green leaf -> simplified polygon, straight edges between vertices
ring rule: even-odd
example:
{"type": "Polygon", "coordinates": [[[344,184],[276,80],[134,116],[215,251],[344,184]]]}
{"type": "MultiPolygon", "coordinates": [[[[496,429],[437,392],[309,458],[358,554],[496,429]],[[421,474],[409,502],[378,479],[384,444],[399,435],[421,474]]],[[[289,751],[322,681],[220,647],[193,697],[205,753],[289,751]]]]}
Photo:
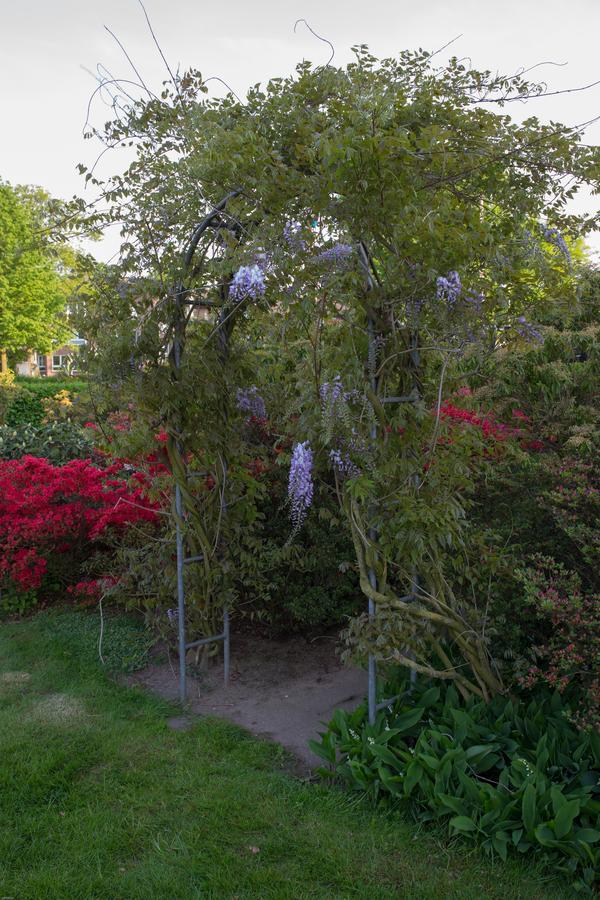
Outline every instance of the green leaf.
{"type": "Polygon", "coordinates": [[[580,802],[577,800],[572,800],[565,803],[558,812],[555,818],[554,830],[557,838],[562,839],[571,831],[574,820],[580,811],[580,802]]]}
{"type": "Polygon", "coordinates": [[[442,804],[460,815],[464,814],[466,805],[464,799],[452,796],[442,793],[438,793],[436,797],[442,804]]]}
{"type": "Polygon", "coordinates": [[[407,768],[404,780],[404,791],[407,796],[411,794],[413,789],[420,781],[424,773],[423,768],[414,760],[407,768]]]}
{"type": "Polygon", "coordinates": [[[600,840],[600,831],[590,828],[581,828],[576,830],[575,835],[575,840],[587,843],[594,843],[600,840]]]}
{"type": "Polygon", "coordinates": [[[535,837],[540,845],[547,847],[554,847],[558,843],[552,829],[545,824],[539,824],[535,830],[535,837]]]}
{"type": "Polygon", "coordinates": [[[567,800],[561,790],[557,785],[553,785],[551,789],[551,794],[553,810],[555,817],[567,800]]]}
{"type": "Polygon", "coordinates": [[[455,830],[463,832],[469,832],[476,831],[477,829],[476,823],[469,817],[463,815],[459,815],[452,818],[449,823],[455,830]]]}
{"type": "Polygon", "coordinates": [[[508,836],[503,832],[499,832],[493,836],[492,840],[492,844],[495,850],[496,850],[503,861],[506,861],[507,857],[507,850],[508,836]]]}
{"type": "Polygon", "coordinates": [[[401,733],[407,731],[420,721],[425,710],[424,707],[418,707],[403,714],[402,714],[395,719],[393,723],[393,728],[397,733],[401,733]]]}
{"type": "Polygon", "coordinates": [[[536,790],[533,784],[528,784],[525,789],[522,800],[522,815],[523,821],[526,831],[528,834],[532,832],[535,826],[537,805],[536,802],[536,790]]]}
{"type": "Polygon", "coordinates": [[[333,765],[336,759],[336,754],[335,747],[331,746],[326,746],[324,742],[315,741],[311,739],[308,743],[311,751],[333,765]]]}

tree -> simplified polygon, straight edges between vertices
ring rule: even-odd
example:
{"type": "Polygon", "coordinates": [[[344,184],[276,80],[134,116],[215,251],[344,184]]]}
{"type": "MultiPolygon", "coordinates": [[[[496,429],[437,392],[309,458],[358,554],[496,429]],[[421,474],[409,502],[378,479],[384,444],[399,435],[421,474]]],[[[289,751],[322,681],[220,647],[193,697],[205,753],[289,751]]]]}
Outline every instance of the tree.
{"type": "Polygon", "coordinates": [[[51,244],[43,228],[47,227],[47,218],[41,210],[49,210],[49,198],[38,189],[13,188],[8,183],[0,183],[0,347],[9,352],[19,352],[32,348],[47,352],[70,334],[66,322],[65,309],[72,286],[68,277],[70,265],[67,269],[65,254],[51,244]]]}

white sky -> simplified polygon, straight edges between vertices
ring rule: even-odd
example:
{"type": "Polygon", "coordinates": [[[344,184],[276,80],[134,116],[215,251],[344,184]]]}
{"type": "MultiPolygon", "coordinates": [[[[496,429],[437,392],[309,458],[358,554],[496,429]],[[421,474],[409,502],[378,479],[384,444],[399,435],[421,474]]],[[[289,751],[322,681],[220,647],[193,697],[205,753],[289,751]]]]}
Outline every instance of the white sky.
{"type": "MultiPolygon", "coordinates": [[[[404,48],[436,49],[462,33],[449,52],[470,57],[475,67],[510,72],[548,60],[568,66],[542,66],[531,75],[547,81],[551,90],[575,88],[600,79],[600,0],[446,0],[360,0],[227,0],[209,3],[198,0],[147,0],[146,8],[171,67],[197,67],[205,76],[220,75],[242,96],[250,84],[291,72],[302,57],[322,64],[330,52],[301,25],[294,35],[294,21],[303,16],[318,33],[334,42],[338,64],[348,62],[352,43],[367,43],[376,56],[389,56],[404,48]]],[[[104,25],[114,30],[150,87],[156,91],[166,74],[136,0],[0,0],[0,177],[15,183],[39,184],[56,196],[68,197],[83,191],[83,181],[75,170],[78,162],[92,163],[101,148],[82,138],[87,105],[96,82],[84,69],[94,70],[100,62],[116,76],[134,77],[126,59],[104,25]]],[[[575,125],[600,115],[600,85],[587,91],[537,100],[527,105],[527,114],[575,125]]],[[[117,247],[115,235],[93,250],[98,257],[108,258],[117,247]]],[[[92,119],[99,125],[108,117],[100,101],[96,98],[92,119]]],[[[587,129],[586,142],[600,143],[600,122],[587,129]]],[[[112,172],[116,162],[106,154],[100,174],[112,172]]],[[[526,108],[513,105],[509,111],[522,119],[526,108]]],[[[597,197],[582,202],[590,210],[600,205],[597,197]]],[[[600,249],[600,236],[589,240],[595,250],[600,249]]]]}

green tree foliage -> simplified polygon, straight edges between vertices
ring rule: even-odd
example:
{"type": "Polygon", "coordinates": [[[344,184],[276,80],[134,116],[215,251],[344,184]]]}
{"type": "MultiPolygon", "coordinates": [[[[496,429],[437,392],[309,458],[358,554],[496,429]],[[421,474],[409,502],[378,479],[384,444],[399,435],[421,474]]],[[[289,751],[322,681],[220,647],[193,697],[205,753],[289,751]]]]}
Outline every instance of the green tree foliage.
{"type": "Polygon", "coordinates": [[[48,351],[69,336],[65,312],[68,299],[73,289],[73,278],[76,254],[63,244],[55,245],[50,240],[52,222],[57,213],[57,206],[42,189],[14,188],[7,183],[0,182],[0,347],[7,351],[16,353],[32,348],[42,351],[48,351]]]}

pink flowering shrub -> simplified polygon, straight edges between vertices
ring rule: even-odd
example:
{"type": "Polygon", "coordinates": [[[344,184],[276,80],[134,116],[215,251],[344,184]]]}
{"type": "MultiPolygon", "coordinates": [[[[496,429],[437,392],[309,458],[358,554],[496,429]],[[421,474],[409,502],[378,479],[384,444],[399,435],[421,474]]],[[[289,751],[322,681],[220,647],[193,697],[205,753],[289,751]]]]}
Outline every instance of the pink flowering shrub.
{"type": "Polygon", "coordinates": [[[537,555],[532,561],[532,565],[519,574],[525,589],[524,599],[540,626],[538,642],[532,648],[533,662],[518,680],[527,689],[542,684],[575,698],[571,719],[582,729],[600,731],[600,594],[583,593],[579,576],[551,559],[537,555]]]}

